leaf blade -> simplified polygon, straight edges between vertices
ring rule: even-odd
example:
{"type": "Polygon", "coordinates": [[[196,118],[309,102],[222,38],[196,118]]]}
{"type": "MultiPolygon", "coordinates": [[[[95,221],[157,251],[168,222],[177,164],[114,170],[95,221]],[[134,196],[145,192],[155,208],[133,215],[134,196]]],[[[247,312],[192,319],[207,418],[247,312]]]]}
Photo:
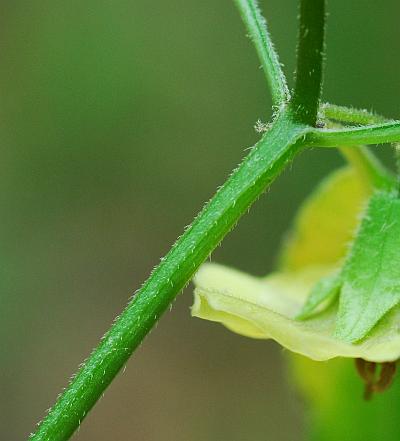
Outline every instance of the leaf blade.
{"type": "Polygon", "coordinates": [[[340,296],[335,336],[341,340],[355,343],[365,337],[368,333],[388,311],[400,302],[400,200],[396,194],[387,192],[377,192],[372,196],[351,251],[343,269],[343,284],[340,296]]]}

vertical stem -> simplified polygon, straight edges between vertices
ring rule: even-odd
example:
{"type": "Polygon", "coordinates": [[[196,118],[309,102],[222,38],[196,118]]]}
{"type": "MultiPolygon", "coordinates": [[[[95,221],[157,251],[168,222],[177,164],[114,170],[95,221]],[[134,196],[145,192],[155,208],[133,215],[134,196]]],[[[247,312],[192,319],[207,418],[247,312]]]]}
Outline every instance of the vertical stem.
{"type": "Polygon", "coordinates": [[[300,0],[300,21],[298,42],[297,59],[296,79],[295,88],[292,105],[297,118],[303,123],[308,125],[315,126],[319,104],[322,85],[324,40],[325,34],[325,0],[300,0]]]}

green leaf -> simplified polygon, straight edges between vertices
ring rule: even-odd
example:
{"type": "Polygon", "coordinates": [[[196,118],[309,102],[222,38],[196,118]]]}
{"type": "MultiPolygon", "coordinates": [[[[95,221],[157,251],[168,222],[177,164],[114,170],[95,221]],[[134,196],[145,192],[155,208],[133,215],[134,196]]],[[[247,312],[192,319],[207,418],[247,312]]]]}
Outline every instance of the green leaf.
{"type": "Polygon", "coordinates": [[[400,200],[396,194],[387,192],[377,192],[371,198],[357,235],[343,269],[343,285],[341,290],[335,335],[339,339],[349,342],[357,342],[367,335],[382,317],[400,301],[400,200]]]}

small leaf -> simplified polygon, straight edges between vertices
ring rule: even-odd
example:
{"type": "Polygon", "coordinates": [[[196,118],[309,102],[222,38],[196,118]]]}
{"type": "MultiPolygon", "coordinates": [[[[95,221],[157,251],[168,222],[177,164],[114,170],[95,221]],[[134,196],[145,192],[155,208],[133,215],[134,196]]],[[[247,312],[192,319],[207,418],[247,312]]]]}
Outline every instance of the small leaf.
{"type": "Polygon", "coordinates": [[[306,302],[295,319],[302,320],[309,318],[313,313],[320,312],[330,306],[333,300],[336,298],[342,284],[342,279],[340,273],[335,273],[331,275],[320,279],[314,286],[306,302]],[[322,309],[317,307],[322,305],[322,309]]]}
{"type": "Polygon", "coordinates": [[[395,193],[384,192],[377,192],[371,198],[357,235],[343,269],[343,285],[341,290],[335,335],[339,339],[349,342],[356,342],[362,339],[377,323],[387,312],[400,302],[400,200],[395,193]]]}

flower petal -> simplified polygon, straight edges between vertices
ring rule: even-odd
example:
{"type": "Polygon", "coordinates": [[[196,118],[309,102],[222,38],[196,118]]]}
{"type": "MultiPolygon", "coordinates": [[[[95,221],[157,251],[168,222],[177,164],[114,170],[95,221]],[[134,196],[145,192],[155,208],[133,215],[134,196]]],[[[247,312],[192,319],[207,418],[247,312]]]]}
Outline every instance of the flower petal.
{"type": "Polygon", "coordinates": [[[289,270],[297,270],[308,265],[323,264],[327,265],[336,264],[342,259],[346,252],[347,245],[351,240],[359,219],[358,215],[372,191],[371,183],[366,180],[352,167],[344,167],[328,175],[308,198],[297,213],[292,230],[283,247],[280,258],[280,267],[289,270]]]}
{"type": "Polygon", "coordinates": [[[265,278],[257,278],[217,264],[204,264],[195,277],[195,301],[191,311],[193,316],[221,323],[234,332],[245,336],[262,339],[274,339],[283,346],[292,351],[320,361],[340,356],[358,358],[379,362],[395,360],[400,357],[400,308],[396,307],[376,326],[370,336],[359,344],[352,344],[340,341],[333,337],[335,324],[336,306],[332,306],[326,311],[313,318],[303,322],[294,319],[308,294],[310,287],[319,279],[330,272],[333,268],[317,266],[310,267],[301,271],[286,273],[275,273],[265,278]]]}

